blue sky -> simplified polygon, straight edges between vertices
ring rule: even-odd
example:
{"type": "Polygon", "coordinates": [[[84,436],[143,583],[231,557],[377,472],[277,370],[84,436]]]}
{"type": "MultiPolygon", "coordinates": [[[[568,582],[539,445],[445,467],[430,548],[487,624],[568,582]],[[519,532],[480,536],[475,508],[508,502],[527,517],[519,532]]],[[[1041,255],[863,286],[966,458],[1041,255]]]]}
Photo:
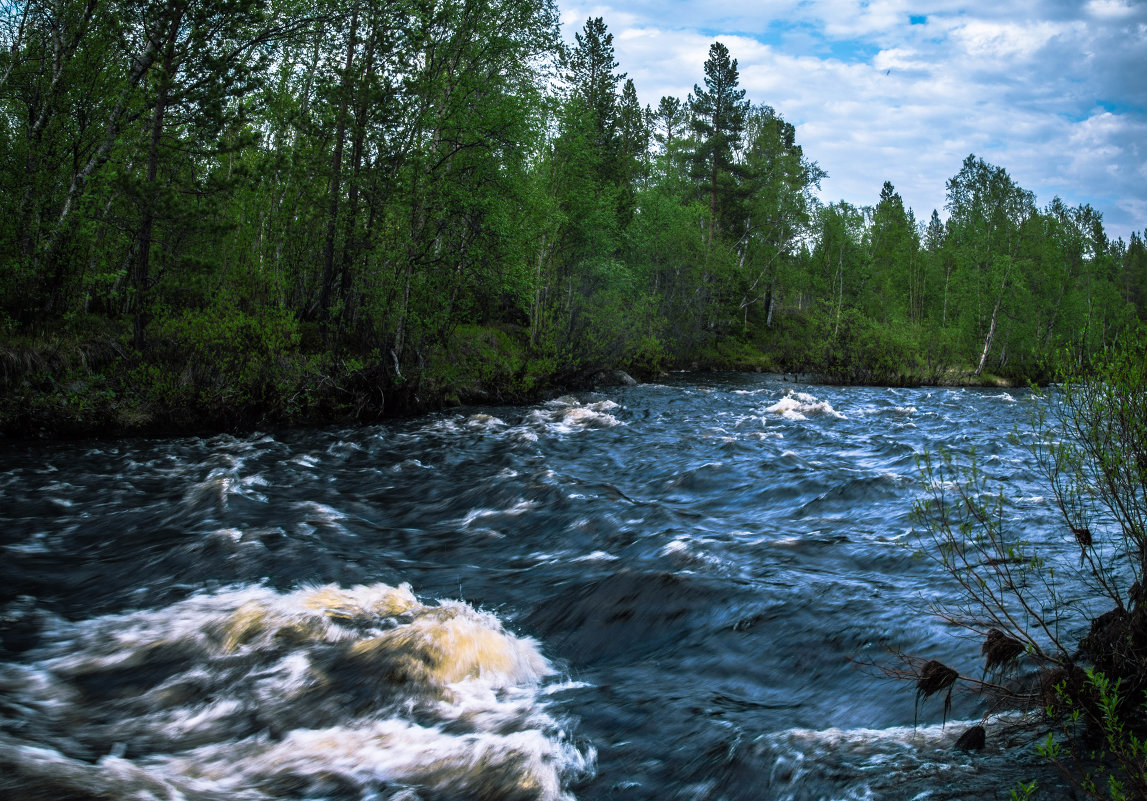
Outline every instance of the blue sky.
{"type": "Polygon", "coordinates": [[[641,100],[655,106],[662,94],[684,98],[701,79],[710,42],[720,38],[739,62],[741,82],[751,102],[770,104],[795,126],[806,155],[828,172],[820,197],[863,205],[875,204],[883,181],[890,179],[919,219],[926,221],[934,207],[944,216],[945,184],[970,152],[1003,168],[1044,207],[1056,194],[1071,205],[1089,203],[1102,214],[1110,237],[1147,230],[1147,0],[1118,0],[912,3],[895,0],[801,0],[709,2],[702,0],[634,0],[613,5],[558,0],[567,41],[589,16],[602,16],[612,34],[620,69],[633,78],[641,100]]]}

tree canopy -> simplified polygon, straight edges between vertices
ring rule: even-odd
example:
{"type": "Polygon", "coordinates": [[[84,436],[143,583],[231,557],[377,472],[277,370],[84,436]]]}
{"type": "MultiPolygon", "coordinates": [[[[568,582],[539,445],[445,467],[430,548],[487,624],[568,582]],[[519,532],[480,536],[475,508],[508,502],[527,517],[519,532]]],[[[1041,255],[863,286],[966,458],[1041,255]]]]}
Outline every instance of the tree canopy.
{"type": "Polygon", "coordinates": [[[819,372],[851,381],[929,381],[969,374],[1024,380],[1047,377],[1050,354],[1069,344],[1085,360],[1147,312],[1147,259],[1142,236],[1110,240],[1097,210],[1054,199],[1044,208],[1003,169],[970,154],[947,185],[946,220],[934,209],[923,225],[888,181],[866,207],[820,202],[816,193],[825,174],[798,142],[798,129],[773,107],[749,102],[730,49],[714,41],[690,96],[642,106],[636,84],[621,70],[605,20],[590,16],[569,46],[558,38],[557,11],[550,0],[389,0],[368,7],[331,0],[183,0],[173,3],[33,1],[5,5],[0,40],[0,327],[7,355],[2,381],[15,420],[33,397],[83,405],[64,390],[80,377],[106,410],[132,386],[156,407],[212,414],[245,405],[285,416],[322,405],[397,410],[442,399],[453,387],[493,383],[512,396],[602,365],[644,370],[695,363],[819,372]]]}

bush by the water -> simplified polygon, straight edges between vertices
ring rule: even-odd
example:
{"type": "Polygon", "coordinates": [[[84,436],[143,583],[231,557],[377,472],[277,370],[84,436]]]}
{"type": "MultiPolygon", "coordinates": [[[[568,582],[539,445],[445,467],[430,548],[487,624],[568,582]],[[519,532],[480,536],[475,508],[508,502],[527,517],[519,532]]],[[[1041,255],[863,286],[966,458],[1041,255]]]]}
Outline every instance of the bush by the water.
{"type": "Polygon", "coordinates": [[[922,461],[925,497],[915,508],[916,519],[923,525],[923,550],[945,567],[962,589],[962,597],[933,608],[941,616],[982,639],[983,675],[969,676],[921,658],[905,657],[906,675],[914,679],[923,698],[959,681],[983,693],[990,712],[1038,710],[1052,729],[1039,747],[1086,797],[1116,801],[1147,798],[1147,538],[1147,333],[1142,330],[1092,359],[1069,358],[1060,369],[1061,383],[1046,392],[1037,403],[1029,426],[1015,435],[1026,446],[1060,517],[1062,538],[1036,541],[1015,518],[1005,489],[991,480],[973,454],[926,454],[922,461]],[[942,673],[947,682],[942,688],[935,680],[942,673]]]}

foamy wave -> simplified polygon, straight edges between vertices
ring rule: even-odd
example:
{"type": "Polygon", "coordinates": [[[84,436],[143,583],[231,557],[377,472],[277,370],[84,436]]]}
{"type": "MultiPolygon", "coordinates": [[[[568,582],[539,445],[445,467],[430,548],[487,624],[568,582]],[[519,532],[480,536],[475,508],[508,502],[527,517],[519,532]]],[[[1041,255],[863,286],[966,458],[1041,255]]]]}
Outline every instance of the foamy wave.
{"type": "Polygon", "coordinates": [[[107,616],[77,623],[53,620],[30,662],[5,672],[4,689],[24,720],[18,728],[28,739],[0,738],[0,787],[43,786],[49,794],[88,793],[112,797],[264,799],[277,796],[289,785],[293,796],[328,795],[332,786],[353,785],[357,797],[411,788],[438,796],[561,799],[570,781],[593,770],[594,752],[571,745],[564,726],[545,710],[544,680],[555,673],[534,640],[509,634],[495,617],[457,601],[423,604],[407,584],[345,587],[329,585],[281,593],[258,586],[196,596],[162,609],[107,616]]]}
{"type": "Polygon", "coordinates": [[[472,430],[489,431],[505,426],[505,422],[498,418],[488,414],[478,413],[466,419],[466,427],[472,430]]]}
{"type": "Polygon", "coordinates": [[[596,550],[594,552],[577,557],[571,560],[575,562],[610,562],[617,561],[620,557],[601,550],[596,550]]]}
{"type": "Polygon", "coordinates": [[[747,435],[749,438],[759,440],[761,441],[773,439],[783,439],[784,437],[783,433],[776,431],[764,431],[762,432],[752,432],[747,435]]]}
{"type": "Polygon", "coordinates": [[[539,427],[549,433],[568,434],[588,429],[616,427],[623,424],[611,412],[620,408],[620,404],[607,400],[587,404],[583,404],[572,396],[563,396],[531,411],[524,422],[527,427],[539,427]]]}
{"type": "Polygon", "coordinates": [[[207,778],[217,786],[239,790],[252,786],[272,790],[287,777],[299,784],[324,787],[337,777],[347,784],[371,789],[389,784],[412,785],[439,797],[522,798],[556,799],[566,797],[559,772],[554,769],[555,757],[584,769],[587,759],[568,743],[555,743],[537,730],[504,734],[486,732],[460,737],[445,736],[438,730],[399,720],[386,720],[359,727],[340,727],[292,732],[284,741],[271,745],[259,740],[226,748],[215,746],[159,763],[166,772],[198,779],[207,778]],[[507,787],[506,775],[514,775],[514,784],[507,787]]]}
{"type": "Polygon", "coordinates": [[[945,724],[893,727],[885,729],[792,729],[756,737],[751,750],[755,759],[771,767],[770,790],[772,799],[815,798],[828,777],[840,798],[928,798],[937,787],[950,787],[957,783],[966,791],[960,797],[993,797],[998,789],[998,777],[983,767],[984,761],[995,758],[1015,764],[1019,748],[1023,757],[1035,754],[1029,738],[1015,720],[992,719],[986,723],[987,747],[973,760],[954,746],[961,734],[982,721],[949,721],[945,724]],[[841,778],[852,777],[844,787],[841,778]]]}
{"type": "Polygon", "coordinates": [[[476,523],[488,520],[509,517],[519,517],[537,508],[539,504],[535,501],[525,500],[520,500],[510,508],[504,509],[480,508],[469,511],[461,521],[460,526],[462,530],[468,530],[476,523]]]}
{"type": "Polygon", "coordinates": [[[806,420],[809,415],[823,415],[845,420],[845,415],[838,412],[826,401],[820,401],[812,395],[802,392],[790,392],[773,405],[766,408],[765,413],[779,416],[785,419],[797,421],[806,420]]]}

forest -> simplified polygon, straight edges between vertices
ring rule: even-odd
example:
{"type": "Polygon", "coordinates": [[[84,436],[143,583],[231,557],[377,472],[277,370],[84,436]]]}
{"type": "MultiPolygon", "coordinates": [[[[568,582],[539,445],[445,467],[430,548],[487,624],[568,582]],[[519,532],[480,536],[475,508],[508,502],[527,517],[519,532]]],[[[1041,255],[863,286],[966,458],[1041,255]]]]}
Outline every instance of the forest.
{"type": "Polygon", "coordinates": [[[715,41],[689,95],[644,106],[616,58],[606,21],[591,16],[571,42],[562,42],[554,3],[537,0],[12,0],[0,14],[0,431],[79,433],[245,426],[400,414],[449,404],[526,399],[615,367],[642,376],[689,367],[801,372],[840,382],[906,384],[1045,381],[1063,350],[1083,361],[1147,318],[1147,257],[1143,236],[1109,239],[1099,211],[1053,199],[1043,207],[1002,168],[969,154],[947,183],[946,208],[918,219],[889,181],[874,189],[871,207],[817,199],[824,173],[777,109],[745,97],[734,53],[715,41]]]}

